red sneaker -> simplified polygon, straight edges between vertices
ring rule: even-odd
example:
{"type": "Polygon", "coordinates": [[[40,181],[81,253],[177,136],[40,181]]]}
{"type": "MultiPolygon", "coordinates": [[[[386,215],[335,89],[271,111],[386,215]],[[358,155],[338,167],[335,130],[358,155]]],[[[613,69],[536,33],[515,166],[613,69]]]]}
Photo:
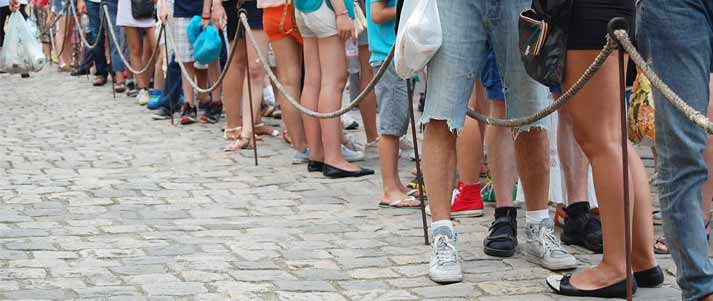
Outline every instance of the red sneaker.
{"type": "Polygon", "coordinates": [[[481,187],[480,183],[470,184],[465,184],[459,181],[457,186],[454,190],[451,202],[451,217],[479,217],[483,215],[484,204],[481,195],[481,187]]]}

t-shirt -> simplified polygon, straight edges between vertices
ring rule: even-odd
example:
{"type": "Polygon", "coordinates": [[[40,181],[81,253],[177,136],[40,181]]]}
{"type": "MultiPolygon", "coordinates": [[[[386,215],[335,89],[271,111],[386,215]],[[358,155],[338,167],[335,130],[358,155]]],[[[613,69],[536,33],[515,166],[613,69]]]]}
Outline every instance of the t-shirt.
{"type": "MultiPolygon", "coordinates": [[[[371,14],[371,3],[378,2],[385,2],[385,7],[396,7],[397,3],[397,0],[368,0],[369,2],[366,6],[366,13],[369,48],[371,55],[370,62],[377,62],[385,60],[396,39],[395,26],[396,18],[380,24],[374,23],[371,14]]],[[[463,1],[461,0],[451,0],[454,1],[463,1]]]]}
{"type": "MultiPolygon", "coordinates": [[[[318,10],[321,6],[324,1],[326,1],[327,6],[332,10],[334,10],[331,4],[330,0],[298,0],[294,0],[295,8],[305,13],[310,13],[318,10]]],[[[348,16],[354,20],[354,4],[352,0],[344,0],[344,4],[347,11],[348,16]]]]}
{"type": "Polygon", "coordinates": [[[187,18],[191,18],[197,15],[201,15],[203,6],[203,0],[175,0],[174,5],[174,12],[173,16],[176,17],[187,18]]]}

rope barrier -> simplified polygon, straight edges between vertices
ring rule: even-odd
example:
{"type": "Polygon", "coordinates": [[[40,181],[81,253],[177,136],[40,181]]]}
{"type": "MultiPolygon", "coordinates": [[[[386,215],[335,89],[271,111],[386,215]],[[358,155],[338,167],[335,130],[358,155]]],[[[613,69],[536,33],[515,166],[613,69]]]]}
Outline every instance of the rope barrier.
{"type": "Polygon", "coordinates": [[[60,13],[57,13],[52,21],[44,25],[44,29],[40,32],[40,36],[41,35],[47,34],[50,30],[51,28],[55,26],[62,16],[64,13],[65,15],[68,8],[68,4],[69,4],[71,0],[67,0],[64,6],[64,7],[60,13]]]}
{"type": "Polygon", "coordinates": [[[661,79],[653,70],[649,64],[645,62],[643,58],[632,43],[627,32],[624,30],[614,30],[614,36],[618,41],[634,62],[646,76],[654,87],[660,91],[664,97],[674,105],[677,109],[698,126],[706,130],[708,134],[713,134],[713,123],[703,114],[697,111],[691,107],[683,100],[665,83],[661,79]]]}
{"type": "MultiPolygon", "coordinates": [[[[90,50],[95,48],[99,45],[99,41],[100,41],[99,37],[102,33],[105,22],[105,14],[101,14],[100,25],[98,30],[98,34],[93,44],[88,42],[86,37],[86,33],[81,30],[78,31],[81,42],[90,50]]],[[[71,9],[73,17],[75,21],[76,26],[81,26],[81,22],[77,14],[77,10],[73,2],[69,1],[71,5],[71,9]]]]}
{"type": "MultiPolygon", "coordinates": [[[[193,88],[193,89],[199,93],[209,93],[221,86],[224,79],[234,58],[234,55],[237,48],[237,41],[242,29],[239,26],[236,32],[233,40],[234,42],[232,46],[228,49],[227,43],[229,41],[225,30],[222,31],[225,42],[226,50],[228,54],[225,66],[218,78],[209,88],[204,89],[200,87],[188,73],[183,62],[176,60],[181,70],[182,75],[193,88]]],[[[174,52],[176,52],[176,46],[172,31],[167,29],[164,36],[166,39],[166,45],[170,44],[174,52]]],[[[166,24],[167,28],[170,24],[166,24]]]]}
{"type": "MultiPolygon", "coordinates": [[[[160,45],[159,41],[160,41],[162,35],[165,34],[165,28],[163,24],[161,24],[159,33],[156,40],[152,54],[146,65],[139,70],[133,68],[124,55],[122,49],[124,49],[117,39],[113,26],[106,26],[108,27],[111,38],[118,49],[118,53],[120,58],[123,62],[126,68],[130,71],[135,75],[139,75],[144,73],[149,70],[151,66],[152,66],[158,52],[158,49],[160,45]]],[[[105,22],[112,22],[106,5],[102,5],[105,16],[105,22]]]]}
{"type": "Polygon", "coordinates": [[[245,27],[248,38],[256,52],[260,61],[264,68],[266,73],[279,92],[295,107],[304,114],[313,118],[324,119],[334,118],[342,115],[350,111],[354,108],[358,106],[361,101],[373,90],[376,84],[381,78],[393,60],[394,52],[393,46],[381,67],[361,93],[345,107],[335,112],[323,113],[313,111],[303,106],[285,91],[284,87],[279,81],[276,76],[272,71],[263,53],[261,52],[247,20],[247,16],[241,13],[240,18],[241,23],[245,27]]]}

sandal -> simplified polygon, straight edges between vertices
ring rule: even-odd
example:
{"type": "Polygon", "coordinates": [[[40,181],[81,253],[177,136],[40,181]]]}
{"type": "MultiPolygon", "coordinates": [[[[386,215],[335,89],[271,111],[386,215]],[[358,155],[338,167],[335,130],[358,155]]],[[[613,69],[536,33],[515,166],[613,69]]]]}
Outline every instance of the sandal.
{"type": "Polygon", "coordinates": [[[224,140],[232,141],[240,139],[241,135],[240,134],[242,130],[242,127],[240,126],[232,128],[226,128],[222,131],[224,132],[223,138],[224,136],[224,140]],[[237,136],[229,134],[230,133],[234,133],[236,132],[238,133],[237,136]]]}
{"type": "Polygon", "coordinates": [[[417,209],[421,207],[421,203],[415,197],[411,196],[408,196],[401,199],[387,204],[382,202],[379,203],[379,207],[384,208],[410,209],[417,209]],[[404,203],[409,203],[411,202],[418,202],[418,204],[414,205],[400,205],[404,203]]]}
{"type": "Polygon", "coordinates": [[[267,126],[263,123],[258,123],[260,124],[255,124],[254,128],[257,135],[268,135],[273,137],[277,137],[281,134],[280,133],[279,131],[271,127],[267,126]]]}
{"type": "Polygon", "coordinates": [[[289,145],[292,145],[293,142],[291,137],[289,136],[288,131],[286,128],[282,133],[282,140],[289,145]]]}
{"type": "Polygon", "coordinates": [[[228,152],[238,151],[244,149],[252,149],[253,145],[252,142],[254,141],[250,138],[244,138],[242,137],[229,144],[225,147],[225,151],[228,152]]]}
{"type": "Polygon", "coordinates": [[[119,82],[115,84],[115,88],[114,89],[116,93],[122,93],[126,91],[126,86],[125,82],[119,82]]]}
{"type": "Polygon", "coordinates": [[[655,254],[670,254],[666,242],[665,237],[660,237],[655,240],[654,247],[653,245],[655,254]]]}
{"type": "MultiPolygon", "coordinates": [[[[417,189],[411,189],[406,192],[407,197],[408,196],[411,196],[418,199],[419,197],[420,199],[420,191],[417,189]]],[[[424,192],[424,199],[427,199],[427,197],[425,194],[425,190],[424,192]]]]}
{"type": "Polygon", "coordinates": [[[102,76],[97,76],[94,82],[93,81],[93,86],[96,87],[104,86],[107,82],[107,81],[106,77],[102,76]]]}
{"type": "Polygon", "coordinates": [[[514,216],[505,215],[496,218],[489,228],[489,234],[484,240],[484,253],[491,256],[500,257],[512,257],[516,251],[518,242],[516,236],[517,222],[514,216]]]}

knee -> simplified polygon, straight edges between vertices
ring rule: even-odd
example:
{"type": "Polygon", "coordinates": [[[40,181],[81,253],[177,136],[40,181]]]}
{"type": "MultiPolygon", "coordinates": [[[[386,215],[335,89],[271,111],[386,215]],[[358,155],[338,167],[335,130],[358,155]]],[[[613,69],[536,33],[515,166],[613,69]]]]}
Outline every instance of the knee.
{"type": "Polygon", "coordinates": [[[249,67],[250,76],[251,80],[261,80],[264,78],[264,74],[265,72],[261,63],[257,62],[250,62],[248,69],[249,67]]]}

